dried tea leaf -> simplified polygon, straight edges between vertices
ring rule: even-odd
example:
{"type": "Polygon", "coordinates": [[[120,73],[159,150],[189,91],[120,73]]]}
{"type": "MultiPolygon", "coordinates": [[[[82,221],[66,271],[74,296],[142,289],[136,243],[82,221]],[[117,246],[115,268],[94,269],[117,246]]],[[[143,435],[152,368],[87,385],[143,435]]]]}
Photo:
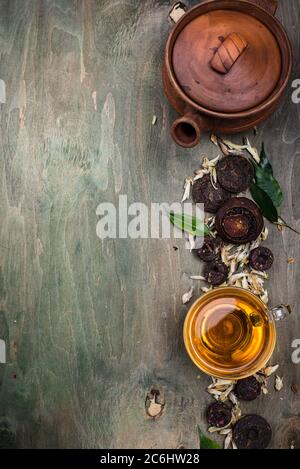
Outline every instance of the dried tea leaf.
{"type": "Polygon", "coordinates": [[[283,379],[281,378],[277,375],[275,377],[275,387],[276,391],[280,392],[283,388],[283,379]]]}
{"type": "Polygon", "coordinates": [[[189,291],[185,293],[182,297],[182,302],[184,305],[188,303],[191,299],[193,297],[194,287],[191,287],[189,291]]]}
{"type": "Polygon", "coordinates": [[[297,395],[298,393],[299,395],[299,388],[298,384],[292,384],[291,389],[293,393],[297,395]]]}
{"type": "Polygon", "coordinates": [[[283,231],[285,227],[285,226],[281,224],[277,224],[277,228],[279,232],[283,232],[283,231]]]}
{"type": "Polygon", "coordinates": [[[293,310],[291,305],[290,304],[286,304],[288,305],[285,305],[287,310],[288,310],[289,314],[293,314],[292,313],[293,310]]]}

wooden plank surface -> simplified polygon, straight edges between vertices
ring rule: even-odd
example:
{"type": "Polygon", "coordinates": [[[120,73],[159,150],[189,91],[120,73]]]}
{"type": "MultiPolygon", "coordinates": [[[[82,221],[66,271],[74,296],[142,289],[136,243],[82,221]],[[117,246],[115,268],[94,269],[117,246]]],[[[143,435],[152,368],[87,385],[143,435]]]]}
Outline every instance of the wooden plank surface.
{"type": "MultiPolygon", "coordinates": [[[[161,65],[164,46],[172,24],[167,18],[171,2],[162,0],[0,0],[0,79],[6,83],[6,102],[0,105],[0,268],[0,336],[8,342],[8,363],[0,366],[0,434],[10,444],[25,447],[197,448],[196,424],[206,427],[204,411],[210,399],[205,390],[210,378],[199,373],[186,356],[182,341],[182,325],[188,307],[181,305],[181,296],[191,286],[190,275],[200,273],[200,264],[184,248],[184,240],[177,242],[179,250],[174,252],[172,240],[100,240],[96,235],[96,207],[103,201],[116,203],[120,194],[127,194],[129,202],[169,202],[181,200],[183,179],[197,168],[202,154],[215,152],[206,135],[198,149],[186,150],[176,147],[169,137],[170,125],[175,116],[163,95],[161,81],[161,65]],[[162,416],[154,421],[146,417],[145,397],[152,388],[159,390],[165,405],[162,416]],[[153,115],[157,115],[157,125],[151,126],[153,115]]],[[[269,288],[272,303],[285,302],[294,306],[293,315],[279,327],[277,350],[273,361],[280,364],[285,386],[281,394],[273,392],[243,407],[244,412],[258,412],[269,420],[274,430],[273,447],[288,447],[292,440],[300,440],[300,398],[290,391],[291,384],[300,383],[299,366],[291,362],[291,342],[300,337],[299,302],[299,236],[286,230],[281,234],[272,227],[269,245],[277,255],[269,288]],[[289,256],[296,258],[295,265],[286,264],[289,256]]],[[[300,114],[300,105],[292,104],[290,86],[281,107],[259,130],[258,136],[248,135],[259,146],[263,139],[285,194],[283,213],[300,230],[300,114]]],[[[300,0],[281,1],[277,15],[288,31],[294,50],[293,78],[300,78],[299,33],[300,0]]]]}

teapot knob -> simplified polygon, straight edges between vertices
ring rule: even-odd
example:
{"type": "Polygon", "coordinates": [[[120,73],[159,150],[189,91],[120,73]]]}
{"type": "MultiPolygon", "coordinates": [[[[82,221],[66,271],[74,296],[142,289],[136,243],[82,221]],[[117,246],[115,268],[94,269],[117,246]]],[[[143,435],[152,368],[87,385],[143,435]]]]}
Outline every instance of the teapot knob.
{"type": "Polygon", "coordinates": [[[246,40],[238,33],[230,33],[225,39],[219,47],[215,53],[210,63],[211,67],[217,72],[223,74],[228,73],[234,64],[244,51],[248,44],[246,40]]]}

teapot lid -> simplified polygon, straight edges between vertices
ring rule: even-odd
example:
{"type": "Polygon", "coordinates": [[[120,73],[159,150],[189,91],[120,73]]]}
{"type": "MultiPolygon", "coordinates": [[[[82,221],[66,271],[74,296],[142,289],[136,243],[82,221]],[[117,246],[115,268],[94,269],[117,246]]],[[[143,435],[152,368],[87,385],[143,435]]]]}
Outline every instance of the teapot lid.
{"type": "Polygon", "coordinates": [[[213,111],[229,113],[235,113],[248,110],[262,103],[272,94],[281,76],[282,61],[280,48],[274,35],[264,23],[250,14],[240,11],[228,9],[215,9],[202,14],[191,20],[181,31],[177,37],[173,48],[172,61],[174,74],[179,85],[182,89],[195,103],[213,111]]]}

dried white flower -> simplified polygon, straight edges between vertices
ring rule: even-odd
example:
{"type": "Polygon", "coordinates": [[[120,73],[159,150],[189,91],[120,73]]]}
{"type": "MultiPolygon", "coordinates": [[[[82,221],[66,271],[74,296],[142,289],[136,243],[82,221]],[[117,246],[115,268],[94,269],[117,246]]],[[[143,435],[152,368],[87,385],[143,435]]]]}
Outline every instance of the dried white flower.
{"type": "Polygon", "coordinates": [[[276,372],[279,367],[278,363],[277,365],[271,366],[266,367],[265,369],[261,370],[261,373],[267,377],[271,376],[272,374],[276,372]]]}
{"type": "Polygon", "coordinates": [[[195,280],[201,281],[205,281],[206,279],[202,276],[190,276],[190,279],[195,280]]]}
{"type": "Polygon", "coordinates": [[[229,400],[233,403],[231,404],[238,405],[238,400],[236,396],[232,391],[229,395],[229,400]]]}
{"type": "Polygon", "coordinates": [[[259,165],[260,162],[260,157],[258,152],[256,148],[251,146],[251,145],[248,138],[246,138],[246,141],[247,145],[246,149],[248,152],[259,165]]]}
{"type": "Polygon", "coordinates": [[[229,277],[230,277],[235,273],[237,269],[237,265],[238,265],[236,260],[232,260],[230,263],[229,277]]]}
{"type": "Polygon", "coordinates": [[[232,418],[231,423],[234,424],[241,418],[242,414],[242,412],[239,406],[239,404],[238,404],[234,406],[232,410],[232,418]]]}
{"type": "Polygon", "coordinates": [[[191,252],[195,249],[196,245],[195,240],[195,236],[194,236],[190,234],[188,234],[188,239],[190,246],[190,252],[191,252]]]}
{"type": "Polygon", "coordinates": [[[232,142],[228,140],[224,139],[222,141],[229,149],[234,150],[238,150],[236,151],[240,152],[247,149],[247,145],[239,145],[232,142]]]}
{"type": "Polygon", "coordinates": [[[212,427],[214,426],[208,428],[208,430],[209,433],[215,433],[220,431],[220,428],[216,427],[212,427]]]}
{"type": "Polygon", "coordinates": [[[193,182],[192,178],[189,177],[185,179],[184,188],[184,193],[181,202],[182,203],[190,198],[190,195],[192,183],[193,182]]]}
{"type": "Polygon", "coordinates": [[[283,386],[283,379],[281,378],[277,375],[275,377],[275,388],[277,392],[278,390],[278,392],[282,390],[283,386]]]}
{"type": "Polygon", "coordinates": [[[217,184],[217,176],[216,169],[215,167],[211,169],[210,173],[211,183],[214,189],[217,190],[218,190],[218,188],[216,184],[217,184]]]}
{"type": "Polygon", "coordinates": [[[202,170],[200,171],[199,171],[197,175],[194,177],[193,182],[198,181],[196,180],[202,179],[204,175],[209,174],[209,170],[202,170]]]}
{"type": "Polygon", "coordinates": [[[224,441],[224,449],[228,449],[232,441],[232,432],[229,432],[224,441]]]}
{"type": "Polygon", "coordinates": [[[229,428],[226,429],[223,429],[219,432],[221,436],[222,435],[227,435],[233,431],[229,428]]]}
{"type": "Polygon", "coordinates": [[[187,304],[191,299],[193,295],[194,289],[194,287],[191,287],[189,291],[185,293],[182,297],[182,301],[183,305],[187,304]]]}
{"type": "Polygon", "coordinates": [[[211,134],[210,138],[211,142],[217,146],[218,146],[218,138],[215,134],[211,134]]]}
{"type": "Polygon", "coordinates": [[[260,238],[261,238],[262,241],[266,241],[268,237],[269,233],[269,231],[267,227],[265,227],[265,228],[261,234],[260,238]]]}
{"type": "Polygon", "coordinates": [[[269,302],[269,299],[267,290],[264,290],[263,294],[261,296],[261,300],[266,304],[270,303],[269,302]]]}
{"type": "Polygon", "coordinates": [[[232,385],[228,387],[228,389],[221,394],[219,399],[221,402],[225,402],[228,398],[229,394],[230,394],[234,387],[234,385],[232,385]]]}
{"type": "Polygon", "coordinates": [[[157,122],[157,117],[158,116],[154,115],[152,121],[152,125],[154,126],[157,122]]]}
{"type": "Polygon", "coordinates": [[[263,272],[252,269],[250,273],[255,275],[260,276],[265,279],[267,280],[269,277],[267,273],[265,272],[263,272]]]}

